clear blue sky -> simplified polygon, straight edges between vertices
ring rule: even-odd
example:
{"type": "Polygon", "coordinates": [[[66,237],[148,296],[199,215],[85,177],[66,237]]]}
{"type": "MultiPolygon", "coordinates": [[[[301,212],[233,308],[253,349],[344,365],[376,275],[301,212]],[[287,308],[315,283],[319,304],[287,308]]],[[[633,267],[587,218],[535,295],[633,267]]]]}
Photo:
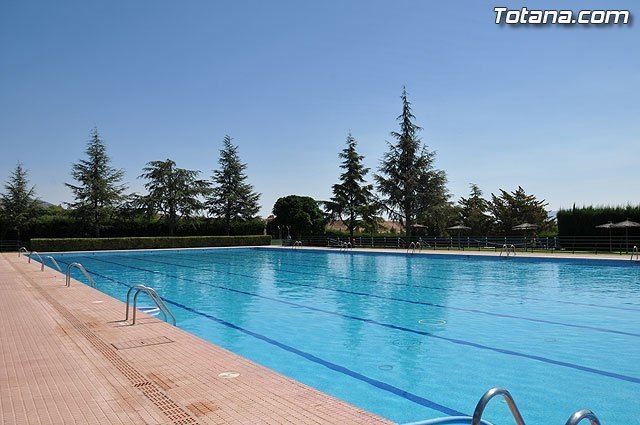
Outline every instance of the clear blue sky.
{"type": "Polygon", "coordinates": [[[71,199],[65,186],[72,163],[81,157],[92,126],[96,125],[107,144],[115,166],[124,168],[132,190],[142,191],[142,181],[136,179],[146,161],[172,158],[182,167],[202,170],[206,177],[214,170],[224,134],[232,135],[248,168],[249,179],[262,194],[262,214],[267,214],[278,197],[298,193],[326,200],[339,174],[337,155],[349,130],[356,137],[367,165],[376,170],[390,132],[396,129],[402,86],[406,84],[425,143],[438,153],[436,166],[447,171],[454,200],[467,193],[470,181],[479,184],[486,194],[523,185],[526,191],[548,200],[550,210],[576,205],[640,203],[640,30],[637,23],[624,27],[496,27],[493,6],[631,9],[637,22],[640,8],[635,1],[578,1],[494,2],[477,0],[459,1],[208,1],[3,1],[0,6],[0,179],[4,181],[18,160],[25,164],[41,198],[57,204],[71,199]]]}

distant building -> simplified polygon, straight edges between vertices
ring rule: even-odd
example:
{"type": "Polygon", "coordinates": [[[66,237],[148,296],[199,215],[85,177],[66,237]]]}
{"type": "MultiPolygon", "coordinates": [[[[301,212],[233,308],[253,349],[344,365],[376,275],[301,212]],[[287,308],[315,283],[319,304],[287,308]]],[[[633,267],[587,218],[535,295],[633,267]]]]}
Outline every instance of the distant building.
{"type": "MultiPolygon", "coordinates": [[[[401,223],[398,222],[385,220],[380,224],[376,233],[389,234],[398,234],[402,233],[403,229],[401,223]]],[[[345,226],[343,222],[338,220],[339,221],[332,221],[325,227],[329,231],[343,232],[347,233],[348,231],[347,227],[345,226]]],[[[363,228],[357,228],[355,232],[363,232],[363,228]]]]}

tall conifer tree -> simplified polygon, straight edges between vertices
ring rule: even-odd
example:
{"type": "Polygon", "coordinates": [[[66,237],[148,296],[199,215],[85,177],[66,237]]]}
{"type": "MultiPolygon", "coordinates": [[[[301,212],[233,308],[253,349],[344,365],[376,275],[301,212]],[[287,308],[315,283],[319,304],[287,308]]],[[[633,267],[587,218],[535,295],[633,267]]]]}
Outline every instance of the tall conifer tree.
{"type": "Polygon", "coordinates": [[[1,195],[0,212],[4,221],[10,228],[16,232],[16,239],[20,240],[22,232],[28,224],[30,220],[36,216],[38,209],[38,201],[35,197],[35,186],[29,187],[29,182],[27,178],[27,170],[24,169],[21,163],[18,163],[7,181],[5,185],[5,192],[1,195]]]}
{"type": "Polygon", "coordinates": [[[208,182],[197,179],[200,171],[178,168],[173,160],[168,159],[164,161],[152,161],[147,163],[147,167],[143,168],[144,173],[138,177],[149,181],[145,184],[148,194],[139,198],[138,203],[144,206],[150,214],[158,213],[162,215],[167,226],[169,235],[173,236],[178,223],[178,217],[188,218],[205,207],[200,197],[208,191],[208,182]]]}
{"type": "Polygon", "coordinates": [[[382,202],[391,218],[399,220],[403,225],[407,236],[411,236],[415,221],[418,216],[428,215],[430,209],[441,206],[446,203],[449,197],[446,187],[447,178],[445,171],[434,169],[435,152],[428,150],[423,144],[418,134],[421,129],[416,123],[405,88],[401,96],[403,107],[401,115],[397,118],[400,122],[400,131],[390,133],[396,140],[395,144],[388,143],[388,150],[384,155],[379,168],[379,173],[375,176],[378,190],[383,197],[382,202]]]}
{"type": "Polygon", "coordinates": [[[224,220],[226,233],[230,235],[231,223],[238,220],[247,220],[255,217],[260,208],[258,202],[261,194],[254,192],[253,186],[246,182],[247,178],[245,172],[247,165],[241,162],[238,152],[238,146],[233,146],[231,137],[226,135],[223,141],[223,145],[218,162],[220,167],[212,173],[213,186],[206,202],[210,214],[224,220]]]}
{"type": "Polygon", "coordinates": [[[68,204],[93,230],[95,236],[99,238],[101,229],[104,223],[124,201],[125,197],[124,192],[128,187],[121,183],[125,171],[111,167],[111,160],[106,151],[106,147],[95,127],[91,134],[91,138],[85,151],[88,159],[83,159],[73,165],[71,175],[79,183],[75,184],[65,183],[73,192],[76,201],[68,204]]]}
{"type": "Polygon", "coordinates": [[[350,237],[353,238],[356,227],[363,223],[370,223],[372,215],[377,211],[373,207],[375,201],[372,192],[374,187],[366,182],[366,176],[369,171],[362,163],[364,157],[356,152],[357,142],[349,132],[346,142],[347,147],[338,155],[343,160],[340,166],[344,171],[340,176],[340,183],[332,185],[333,196],[327,206],[332,218],[341,220],[348,230],[350,237]]]}

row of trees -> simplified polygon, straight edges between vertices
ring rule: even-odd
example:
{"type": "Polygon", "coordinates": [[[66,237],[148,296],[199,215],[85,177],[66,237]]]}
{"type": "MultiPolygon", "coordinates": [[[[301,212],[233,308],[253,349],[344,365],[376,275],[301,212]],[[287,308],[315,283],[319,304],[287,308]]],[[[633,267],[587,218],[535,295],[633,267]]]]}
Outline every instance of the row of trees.
{"type": "Polygon", "coordinates": [[[350,133],[346,140],[346,148],[338,155],[342,160],[340,167],[344,170],[339,177],[340,181],[332,186],[333,198],[323,203],[329,218],[343,222],[352,238],[357,228],[374,233],[381,220],[381,214],[401,222],[407,236],[411,236],[415,231],[438,235],[445,233],[448,226],[462,224],[469,227],[472,234],[483,235],[491,233],[510,234],[514,225],[526,222],[538,225],[542,231],[549,230],[554,226],[546,210],[546,202],[526,193],[521,187],[510,193],[501,189],[498,194],[492,194],[491,200],[486,200],[478,186],[471,183],[471,194],[466,198],[462,197],[456,206],[450,200],[450,195],[446,187],[447,181],[446,172],[435,167],[436,154],[423,144],[419,136],[420,127],[416,124],[406,90],[402,90],[402,112],[399,117],[400,129],[391,133],[395,143],[388,143],[388,149],[381,161],[378,171],[374,176],[376,195],[373,184],[368,183],[367,176],[370,170],[363,165],[364,157],[357,152],[357,141],[350,133]]]}
{"type": "MultiPolygon", "coordinates": [[[[127,193],[128,186],[123,183],[124,171],[112,166],[105,145],[95,128],[85,151],[86,157],[73,165],[71,175],[75,181],[66,185],[73,193],[74,201],[68,204],[69,212],[53,208],[56,214],[69,214],[86,228],[90,229],[93,236],[99,237],[106,226],[117,218],[127,217],[131,220],[143,216],[150,220],[159,220],[164,224],[169,235],[174,235],[179,220],[187,220],[202,211],[208,212],[211,217],[222,221],[225,234],[230,234],[233,223],[254,219],[259,209],[258,203],[260,196],[246,180],[246,164],[241,162],[237,148],[229,136],[225,136],[218,161],[219,166],[213,173],[211,180],[199,179],[200,171],[178,168],[175,162],[169,159],[149,162],[139,177],[145,180],[146,194],[127,193]]],[[[45,209],[35,195],[35,188],[28,183],[27,173],[22,164],[18,164],[6,183],[0,210],[0,221],[20,239],[23,230],[34,220],[53,210],[45,209]]]]}
{"type": "MultiPolygon", "coordinates": [[[[421,129],[416,123],[406,90],[402,90],[402,111],[398,118],[399,130],[391,133],[392,138],[371,183],[367,180],[370,169],[363,165],[364,157],[357,152],[357,140],[349,133],[345,148],[339,153],[341,172],[338,183],[332,186],[333,196],[328,201],[316,202],[311,198],[292,195],[278,200],[274,206],[275,219],[271,225],[294,229],[295,234],[323,233],[328,220],[342,221],[352,237],[358,229],[370,233],[379,232],[383,216],[400,222],[408,237],[415,233],[434,235],[446,234],[446,227],[457,224],[468,226],[474,235],[485,235],[491,233],[509,234],[515,225],[526,222],[538,225],[543,232],[554,226],[548,217],[545,201],[527,193],[520,187],[512,192],[501,190],[486,200],[477,184],[471,184],[471,193],[454,204],[448,191],[446,172],[435,167],[436,153],[428,149],[419,136],[421,129]]],[[[89,228],[94,236],[100,236],[106,225],[116,217],[139,217],[143,215],[149,220],[154,218],[164,223],[168,235],[173,235],[178,225],[204,211],[222,223],[226,234],[230,234],[232,225],[256,217],[260,196],[246,180],[246,164],[241,162],[237,148],[229,136],[225,136],[216,169],[210,180],[200,179],[200,171],[179,168],[171,159],[149,162],[139,177],[145,180],[146,194],[127,194],[128,186],[123,183],[124,171],[113,166],[98,132],[95,128],[86,149],[86,158],[73,165],[71,174],[75,181],[67,184],[75,198],[69,205],[73,216],[89,228]]],[[[4,219],[18,235],[35,212],[34,189],[28,187],[25,169],[19,164],[7,185],[2,201],[4,219]]]]}

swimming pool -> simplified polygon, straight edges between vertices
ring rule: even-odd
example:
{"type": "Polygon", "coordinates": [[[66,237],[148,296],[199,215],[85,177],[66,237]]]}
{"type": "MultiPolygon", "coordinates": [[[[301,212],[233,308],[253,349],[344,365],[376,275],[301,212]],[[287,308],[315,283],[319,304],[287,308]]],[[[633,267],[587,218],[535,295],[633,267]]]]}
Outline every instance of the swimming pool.
{"type": "MultiPolygon", "coordinates": [[[[354,253],[260,248],[53,254],[61,266],[80,261],[93,277],[99,290],[123,301],[128,286],[141,283],[155,288],[175,315],[180,328],[313,387],[400,423],[472,412],[479,397],[492,386],[508,387],[529,424],[563,424],[572,412],[586,407],[594,411],[604,424],[640,424],[640,328],[640,266],[628,262],[551,259],[504,258],[472,256],[354,253]]],[[[488,408],[484,418],[497,424],[513,422],[506,405],[495,400],[488,408]]],[[[72,275],[85,283],[87,279],[75,270],[72,275]]]]}

